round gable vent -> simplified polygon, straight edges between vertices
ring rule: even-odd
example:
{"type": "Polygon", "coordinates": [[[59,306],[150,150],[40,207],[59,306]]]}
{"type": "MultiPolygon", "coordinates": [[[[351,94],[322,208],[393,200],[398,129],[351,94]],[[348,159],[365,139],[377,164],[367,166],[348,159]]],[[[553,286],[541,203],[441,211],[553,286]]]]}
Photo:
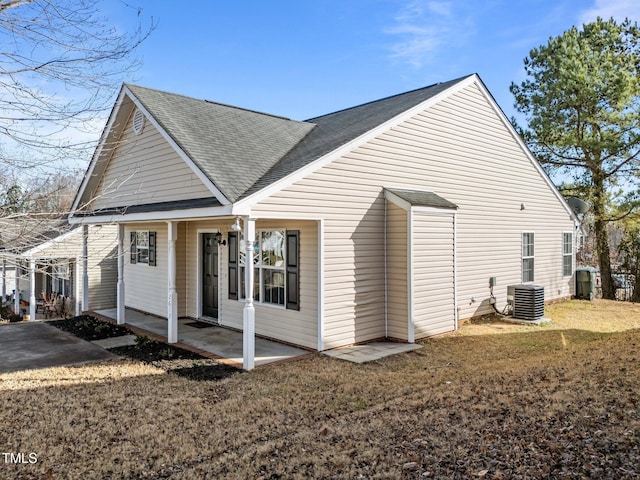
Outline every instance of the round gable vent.
{"type": "Polygon", "coordinates": [[[133,119],[133,131],[136,135],[140,135],[142,132],[144,127],[145,119],[144,113],[140,110],[139,109],[135,111],[133,119]]]}

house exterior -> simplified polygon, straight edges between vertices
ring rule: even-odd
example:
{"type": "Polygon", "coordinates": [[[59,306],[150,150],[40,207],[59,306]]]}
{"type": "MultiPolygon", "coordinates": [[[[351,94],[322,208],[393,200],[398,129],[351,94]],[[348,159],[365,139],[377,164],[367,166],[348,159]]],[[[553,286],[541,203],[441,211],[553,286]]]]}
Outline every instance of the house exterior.
{"type": "Polygon", "coordinates": [[[493,311],[489,281],[495,276],[493,291],[498,306],[506,304],[507,285],[527,283],[545,286],[545,301],[568,297],[572,292],[575,216],[511,126],[478,76],[474,74],[301,122],[132,85],[124,84],[75,201],[71,224],[118,224],[118,322],[125,322],[125,306],[168,318],[168,341],[177,341],[177,317],[208,319],[245,332],[245,368],[252,368],[253,333],[318,351],[386,337],[408,342],[456,329],[461,320],[493,311]]]}
{"type": "Polygon", "coordinates": [[[117,227],[113,225],[70,226],[66,218],[26,217],[0,220],[3,247],[0,251],[3,299],[17,290],[18,294],[13,296],[14,311],[29,313],[31,319],[35,319],[37,302],[47,295],[54,293],[70,298],[77,315],[82,309],[95,308],[113,308],[116,303],[117,262],[115,252],[117,227]],[[19,306],[20,300],[29,303],[28,307],[19,306]],[[88,242],[83,242],[83,234],[88,242]]]}

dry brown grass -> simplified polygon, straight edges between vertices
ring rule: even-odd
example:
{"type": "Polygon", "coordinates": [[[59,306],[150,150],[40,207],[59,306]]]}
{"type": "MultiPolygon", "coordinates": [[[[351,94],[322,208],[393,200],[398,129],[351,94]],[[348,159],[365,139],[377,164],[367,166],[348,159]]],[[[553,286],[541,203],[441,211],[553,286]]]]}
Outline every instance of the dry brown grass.
{"type": "Polygon", "coordinates": [[[546,312],[555,322],[542,328],[496,324],[467,325],[457,333],[425,341],[421,350],[360,366],[320,356],[281,366],[237,375],[219,382],[194,382],[133,362],[0,375],[0,401],[3,406],[0,444],[5,452],[37,453],[37,463],[14,465],[0,462],[0,478],[231,478],[636,478],[640,473],[640,402],[639,315],[638,305],[601,301],[571,302],[550,307],[546,312]]]}

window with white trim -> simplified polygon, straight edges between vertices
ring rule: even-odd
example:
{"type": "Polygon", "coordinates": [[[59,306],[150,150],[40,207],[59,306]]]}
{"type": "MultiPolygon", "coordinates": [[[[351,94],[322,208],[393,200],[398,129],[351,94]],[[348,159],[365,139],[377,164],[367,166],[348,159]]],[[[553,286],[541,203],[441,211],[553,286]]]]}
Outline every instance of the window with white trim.
{"type": "Polygon", "coordinates": [[[535,256],[534,241],[535,241],[533,232],[522,232],[522,283],[534,282],[534,263],[535,256]]]}
{"type": "Polygon", "coordinates": [[[563,232],[563,276],[567,277],[573,274],[573,232],[563,232]]]}
{"type": "MultiPolygon", "coordinates": [[[[285,240],[286,236],[284,230],[266,230],[257,232],[256,236],[257,240],[254,244],[254,255],[253,259],[254,271],[254,284],[255,300],[261,303],[284,306],[285,302],[285,240]]],[[[239,260],[241,285],[240,290],[241,298],[244,298],[244,269],[246,265],[246,246],[242,235],[239,244],[239,260]]]]}
{"type": "MultiPolygon", "coordinates": [[[[254,300],[260,303],[280,306],[295,310],[299,310],[299,272],[298,268],[299,254],[299,231],[273,230],[258,230],[256,234],[253,253],[254,283],[254,300]]],[[[228,240],[229,246],[229,297],[235,299],[245,299],[246,244],[241,233],[230,232],[228,240]]]]}

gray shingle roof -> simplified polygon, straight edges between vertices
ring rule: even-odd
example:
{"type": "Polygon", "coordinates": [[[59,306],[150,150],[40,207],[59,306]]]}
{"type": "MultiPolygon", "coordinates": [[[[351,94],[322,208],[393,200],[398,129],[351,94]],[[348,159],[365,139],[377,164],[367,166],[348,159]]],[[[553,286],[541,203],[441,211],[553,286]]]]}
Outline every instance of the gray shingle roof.
{"type": "Polygon", "coordinates": [[[458,209],[457,205],[443,198],[432,192],[426,191],[401,189],[389,188],[385,188],[385,190],[390,192],[408,203],[412,206],[437,208],[458,209]]]}
{"type": "Polygon", "coordinates": [[[467,77],[462,77],[457,79],[389,97],[326,115],[306,120],[318,126],[311,132],[265,174],[248,190],[244,193],[243,197],[247,196],[292,173],[324,155],[344,145],[396,116],[444,91],[467,77]]]}
{"type": "Polygon", "coordinates": [[[396,116],[446,90],[466,77],[457,79],[404,93],[304,121],[297,121],[208,101],[200,100],[133,85],[126,85],[129,89],[165,131],[224,195],[229,201],[234,202],[263,189],[328,153],[350,142],[396,116]]]}

